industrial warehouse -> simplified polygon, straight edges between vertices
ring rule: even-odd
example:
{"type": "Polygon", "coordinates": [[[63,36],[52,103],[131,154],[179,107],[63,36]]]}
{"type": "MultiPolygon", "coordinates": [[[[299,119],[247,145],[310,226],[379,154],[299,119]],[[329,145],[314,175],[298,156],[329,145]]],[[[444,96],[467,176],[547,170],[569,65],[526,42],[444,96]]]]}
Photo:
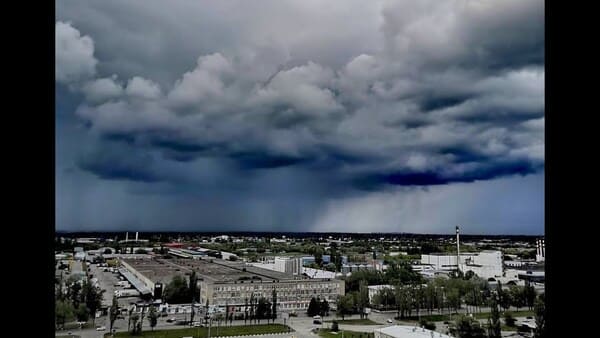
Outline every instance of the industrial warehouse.
{"type": "Polygon", "coordinates": [[[163,285],[167,285],[175,275],[179,275],[184,277],[194,271],[198,277],[198,285],[201,305],[207,302],[211,305],[223,308],[227,305],[235,308],[235,311],[243,311],[244,303],[252,297],[270,297],[274,288],[277,292],[279,306],[283,310],[307,309],[312,297],[324,299],[333,304],[337,301],[338,297],[344,295],[344,280],[324,278],[320,279],[301,276],[249,266],[242,262],[233,262],[209,257],[198,259],[169,259],[155,258],[133,259],[120,259],[121,264],[127,273],[126,277],[139,281],[130,281],[145,291],[149,289],[155,299],[160,298],[163,285]]]}

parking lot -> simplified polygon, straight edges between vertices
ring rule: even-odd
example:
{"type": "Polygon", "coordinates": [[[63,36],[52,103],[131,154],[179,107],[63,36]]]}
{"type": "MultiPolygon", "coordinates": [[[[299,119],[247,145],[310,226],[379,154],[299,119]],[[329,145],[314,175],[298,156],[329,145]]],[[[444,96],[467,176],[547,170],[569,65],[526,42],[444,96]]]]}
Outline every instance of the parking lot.
{"type": "MultiPolygon", "coordinates": [[[[95,264],[89,264],[90,272],[94,277],[98,279],[98,284],[102,290],[106,290],[103,295],[103,299],[102,303],[104,306],[108,306],[112,305],[112,299],[114,295],[114,291],[117,290],[124,289],[121,287],[116,287],[115,284],[120,281],[118,272],[112,273],[114,272],[103,271],[103,267],[99,267],[95,264]]],[[[119,302],[120,306],[127,306],[133,303],[136,303],[142,299],[138,297],[125,297],[123,298],[119,298],[119,302]]]]}

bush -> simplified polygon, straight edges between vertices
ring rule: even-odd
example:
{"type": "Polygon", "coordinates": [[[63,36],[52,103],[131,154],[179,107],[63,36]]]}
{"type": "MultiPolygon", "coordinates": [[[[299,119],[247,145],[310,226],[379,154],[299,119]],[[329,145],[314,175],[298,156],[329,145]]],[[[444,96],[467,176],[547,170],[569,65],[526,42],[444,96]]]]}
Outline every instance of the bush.
{"type": "Polygon", "coordinates": [[[339,330],[338,323],[337,321],[333,321],[331,328],[332,333],[333,332],[337,332],[339,330]]]}
{"type": "Polygon", "coordinates": [[[419,323],[421,327],[423,327],[426,329],[431,330],[435,330],[436,327],[434,323],[432,322],[430,322],[423,318],[424,319],[421,319],[419,323]]]}
{"type": "Polygon", "coordinates": [[[514,327],[515,325],[516,319],[513,317],[511,313],[507,312],[506,312],[504,316],[504,318],[506,325],[510,327],[514,327]]]}

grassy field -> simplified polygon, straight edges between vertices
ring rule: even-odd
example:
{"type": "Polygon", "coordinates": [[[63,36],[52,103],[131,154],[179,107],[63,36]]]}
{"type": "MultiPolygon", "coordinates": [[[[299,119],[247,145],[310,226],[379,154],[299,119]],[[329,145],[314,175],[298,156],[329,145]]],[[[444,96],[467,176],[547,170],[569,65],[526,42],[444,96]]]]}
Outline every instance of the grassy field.
{"type": "MultiPolygon", "coordinates": [[[[373,333],[362,332],[348,331],[343,331],[343,337],[346,338],[371,338],[375,337],[373,333]]],[[[342,331],[340,331],[336,333],[331,332],[329,329],[320,329],[318,333],[320,337],[327,338],[341,338],[342,336],[342,331]]]]}
{"type": "MultiPolygon", "coordinates": [[[[211,327],[211,337],[222,336],[236,336],[241,335],[264,334],[282,333],[291,331],[290,327],[280,324],[265,324],[263,325],[235,326],[227,327],[220,327],[217,331],[217,327],[211,327]]],[[[145,337],[160,338],[179,338],[187,336],[194,337],[208,337],[208,328],[201,327],[199,328],[191,328],[167,330],[159,330],[153,331],[146,329],[143,331],[141,336],[145,337]]],[[[117,332],[114,337],[141,337],[139,336],[133,336],[128,332],[117,332]]],[[[104,337],[111,337],[108,332],[104,337]]]]}
{"type": "Polygon", "coordinates": [[[517,331],[517,327],[515,326],[511,327],[504,324],[501,324],[501,331],[517,331]]]}
{"type": "Polygon", "coordinates": [[[337,321],[339,325],[340,324],[357,325],[380,325],[380,323],[375,322],[369,319],[348,319],[344,320],[340,319],[336,319],[334,320],[327,320],[324,322],[330,322],[337,321]]]}

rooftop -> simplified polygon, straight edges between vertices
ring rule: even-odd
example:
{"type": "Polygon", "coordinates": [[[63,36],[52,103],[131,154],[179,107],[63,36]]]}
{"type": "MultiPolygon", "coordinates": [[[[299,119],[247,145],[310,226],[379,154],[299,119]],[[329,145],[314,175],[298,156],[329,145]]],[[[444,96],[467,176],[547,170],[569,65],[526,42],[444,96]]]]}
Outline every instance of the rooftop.
{"type": "Polygon", "coordinates": [[[156,259],[139,260],[133,259],[124,259],[124,261],[146,277],[156,282],[168,283],[176,274],[185,275],[195,271],[199,278],[214,282],[240,282],[263,281],[293,280],[304,279],[303,277],[246,265],[242,262],[233,262],[214,258],[198,259],[156,259]]]}

